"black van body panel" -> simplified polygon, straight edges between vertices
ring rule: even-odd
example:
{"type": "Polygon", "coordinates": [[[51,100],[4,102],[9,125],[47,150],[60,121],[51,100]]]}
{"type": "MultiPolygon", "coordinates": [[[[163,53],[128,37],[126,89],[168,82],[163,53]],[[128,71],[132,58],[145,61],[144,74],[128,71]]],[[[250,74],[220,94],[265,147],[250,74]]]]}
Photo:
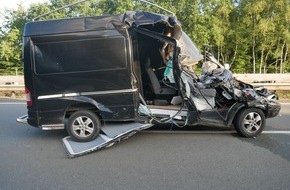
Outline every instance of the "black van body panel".
{"type": "Polygon", "coordinates": [[[49,35],[69,33],[78,32],[99,31],[110,30],[115,30],[129,28],[133,26],[137,26],[163,23],[165,25],[169,17],[165,15],[143,11],[128,11],[124,13],[117,15],[103,16],[83,17],[64,19],[51,20],[30,22],[25,24],[24,33],[24,37],[36,36],[49,35]]]}
{"type": "Polygon", "coordinates": [[[41,110],[39,113],[39,122],[41,125],[60,124],[64,123],[65,116],[70,112],[75,111],[78,109],[90,109],[94,111],[105,121],[107,120],[112,121],[116,121],[123,120],[121,121],[131,120],[135,117],[134,112],[134,101],[133,103],[134,98],[132,93],[123,93],[125,94],[105,95],[78,96],[70,97],[65,97],[46,99],[39,100],[39,110],[41,110]]]}
{"type": "Polygon", "coordinates": [[[24,30],[24,37],[29,36],[34,36],[49,35],[69,33],[78,32],[93,31],[114,30],[117,28],[126,28],[126,23],[122,22],[123,18],[123,14],[119,15],[109,16],[104,16],[84,17],[80,18],[60,19],[54,20],[38,21],[34,22],[26,23],[24,30]]]}
{"type": "Polygon", "coordinates": [[[24,39],[24,66],[26,88],[31,92],[32,105],[28,107],[28,123],[33,126],[40,126],[54,124],[63,124],[67,112],[76,105],[85,104],[84,106],[90,105],[100,116],[104,120],[118,121],[133,120],[135,117],[137,103],[136,102],[139,93],[137,79],[135,75],[133,63],[131,41],[128,30],[128,23],[123,20],[131,20],[132,14],[126,16],[122,15],[66,19],[33,22],[25,24],[24,39]]]}

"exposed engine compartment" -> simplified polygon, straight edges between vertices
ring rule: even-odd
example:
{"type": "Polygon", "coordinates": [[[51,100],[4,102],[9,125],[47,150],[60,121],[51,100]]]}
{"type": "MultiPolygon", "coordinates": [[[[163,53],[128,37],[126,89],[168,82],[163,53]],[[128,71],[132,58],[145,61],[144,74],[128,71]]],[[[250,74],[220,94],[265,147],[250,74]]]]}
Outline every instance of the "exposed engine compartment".
{"type": "MultiPolygon", "coordinates": [[[[277,95],[262,87],[255,88],[250,84],[248,84],[234,78],[232,72],[219,63],[213,56],[207,54],[205,56],[207,60],[203,62],[202,69],[202,73],[201,78],[195,79],[196,85],[195,85],[199,90],[208,89],[215,89],[216,93],[214,97],[214,103],[215,108],[220,109],[226,108],[231,106],[236,102],[242,102],[246,103],[250,107],[255,106],[262,107],[266,106],[267,103],[272,102],[276,102],[278,99],[277,95]]],[[[205,95],[205,97],[209,95],[205,95]]]]}

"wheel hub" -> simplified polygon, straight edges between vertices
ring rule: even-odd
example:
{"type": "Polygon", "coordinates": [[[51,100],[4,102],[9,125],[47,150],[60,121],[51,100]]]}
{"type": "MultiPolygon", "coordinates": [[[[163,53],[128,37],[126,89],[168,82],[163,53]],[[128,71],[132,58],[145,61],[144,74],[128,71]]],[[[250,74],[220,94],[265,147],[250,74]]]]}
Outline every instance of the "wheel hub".
{"type": "Polygon", "coordinates": [[[86,117],[82,116],[84,117],[79,117],[75,119],[73,127],[74,130],[73,130],[75,134],[81,137],[86,137],[92,134],[92,133],[94,126],[92,120],[90,118],[86,117]]]}
{"type": "Polygon", "coordinates": [[[252,112],[248,113],[245,117],[244,122],[244,126],[245,130],[249,133],[253,133],[260,129],[261,125],[262,125],[261,118],[259,114],[255,112],[252,112]]]}

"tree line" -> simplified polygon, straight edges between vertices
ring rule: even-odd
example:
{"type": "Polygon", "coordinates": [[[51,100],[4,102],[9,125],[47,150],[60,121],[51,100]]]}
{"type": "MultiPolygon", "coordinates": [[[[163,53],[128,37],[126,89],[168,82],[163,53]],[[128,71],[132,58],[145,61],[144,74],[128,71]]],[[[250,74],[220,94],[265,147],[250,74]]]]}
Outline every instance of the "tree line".
{"type": "MultiPolygon", "coordinates": [[[[225,63],[229,63],[234,73],[289,73],[290,69],[290,0],[179,0],[151,0],[150,2],[157,4],[175,13],[182,26],[183,30],[188,34],[201,50],[205,44],[211,46],[220,62],[225,63]]],[[[17,72],[21,74],[22,69],[21,46],[24,24],[45,13],[76,2],[78,0],[49,0],[44,3],[32,4],[26,9],[20,4],[16,10],[5,9],[1,14],[2,18],[2,24],[0,27],[0,73],[11,74],[17,72]]],[[[87,16],[115,14],[122,13],[129,10],[143,10],[160,13],[165,13],[160,9],[141,2],[137,0],[88,0],[41,17],[40,20],[87,16]]]]}

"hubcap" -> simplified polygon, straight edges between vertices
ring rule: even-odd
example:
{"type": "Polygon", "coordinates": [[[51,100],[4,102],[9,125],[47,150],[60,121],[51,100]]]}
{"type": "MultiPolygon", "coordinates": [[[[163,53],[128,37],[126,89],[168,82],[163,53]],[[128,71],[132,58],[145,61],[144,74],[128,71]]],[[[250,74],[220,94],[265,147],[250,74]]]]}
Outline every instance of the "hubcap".
{"type": "Polygon", "coordinates": [[[245,129],[248,133],[254,133],[260,129],[262,125],[262,120],[261,116],[257,113],[255,112],[251,112],[249,113],[245,116],[243,125],[245,129]]]}
{"type": "Polygon", "coordinates": [[[89,118],[85,116],[80,116],[82,117],[79,117],[74,120],[72,128],[74,133],[78,136],[81,137],[87,137],[91,135],[93,133],[94,129],[94,125],[93,121],[89,118]]]}

